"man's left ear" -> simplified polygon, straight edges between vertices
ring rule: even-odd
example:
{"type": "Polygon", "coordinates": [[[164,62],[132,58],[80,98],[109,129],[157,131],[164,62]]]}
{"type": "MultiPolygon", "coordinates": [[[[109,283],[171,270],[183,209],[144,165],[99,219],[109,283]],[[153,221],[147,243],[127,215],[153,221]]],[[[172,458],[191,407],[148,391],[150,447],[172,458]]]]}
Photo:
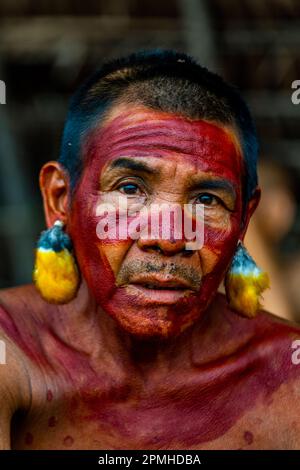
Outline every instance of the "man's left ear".
{"type": "Polygon", "coordinates": [[[261,195],[261,189],[257,186],[252,196],[249,201],[248,201],[244,210],[244,214],[242,224],[241,231],[240,240],[243,241],[251,218],[257,207],[260,201],[261,195]]]}
{"type": "Polygon", "coordinates": [[[255,317],[261,306],[260,299],[261,295],[265,289],[269,287],[269,276],[259,268],[242,243],[250,220],[259,203],[261,192],[257,187],[245,208],[244,213],[243,225],[241,229],[238,245],[230,266],[225,277],[225,287],[227,299],[230,307],[242,316],[250,318],[255,317]]]}

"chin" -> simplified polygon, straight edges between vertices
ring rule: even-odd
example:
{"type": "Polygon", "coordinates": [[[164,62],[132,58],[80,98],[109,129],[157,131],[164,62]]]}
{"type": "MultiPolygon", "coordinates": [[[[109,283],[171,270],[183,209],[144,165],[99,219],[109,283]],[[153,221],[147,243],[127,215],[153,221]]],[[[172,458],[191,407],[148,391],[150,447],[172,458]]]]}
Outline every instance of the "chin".
{"type": "Polygon", "coordinates": [[[180,334],[190,326],[196,322],[198,318],[202,316],[197,304],[191,308],[190,302],[184,305],[156,305],[144,307],[127,304],[124,308],[111,302],[109,306],[105,309],[110,316],[116,321],[120,329],[124,330],[131,335],[143,339],[169,339],[174,338],[180,334]]]}
{"type": "Polygon", "coordinates": [[[149,320],[142,315],[138,316],[134,319],[128,315],[117,315],[119,316],[114,316],[114,318],[120,328],[124,330],[131,335],[141,339],[162,339],[169,339],[178,336],[185,328],[184,323],[179,329],[179,326],[172,323],[172,321],[163,320],[158,318],[149,320]]]}

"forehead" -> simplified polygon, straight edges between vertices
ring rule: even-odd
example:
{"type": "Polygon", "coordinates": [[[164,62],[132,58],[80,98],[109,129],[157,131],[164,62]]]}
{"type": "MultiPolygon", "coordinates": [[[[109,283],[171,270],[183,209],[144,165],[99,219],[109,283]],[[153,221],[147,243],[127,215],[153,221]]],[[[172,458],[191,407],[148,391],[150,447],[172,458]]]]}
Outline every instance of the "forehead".
{"type": "Polygon", "coordinates": [[[94,129],[86,139],[84,154],[97,160],[101,170],[110,166],[116,158],[129,157],[139,158],[148,157],[147,161],[153,164],[162,164],[168,159],[183,163],[186,167],[191,166],[197,171],[234,173],[241,170],[241,149],[236,132],[231,128],[203,120],[193,120],[180,116],[160,111],[147,109],[141,106],[131,105],[131,107],[117,107],[113,109],[99,128],[94,129]]]}

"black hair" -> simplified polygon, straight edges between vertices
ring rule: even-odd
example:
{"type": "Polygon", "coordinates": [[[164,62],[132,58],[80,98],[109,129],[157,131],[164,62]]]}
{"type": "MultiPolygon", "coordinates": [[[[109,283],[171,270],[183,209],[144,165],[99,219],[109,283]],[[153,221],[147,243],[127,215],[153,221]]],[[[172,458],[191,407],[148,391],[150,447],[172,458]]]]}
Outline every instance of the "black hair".
{"type": "Polygon", "coordinates": [[[114,104],[121,100],[133,103],[140,103],[150,108],[178,114],[193,119],[203,119],[233,126],[238,134],[245,163],[244,200],[248,202],[257,185],[257,166],[258,144],[256,130],[249,110],[244,100],[236,89],[227,83],[218,75],[211,72],[197,63],[190,57],[182,53],[166,50],[152,50],[138,52],[122,58],[106,63],[79,88],[72,97],[64,130],[59,160],[68,171],[70,176],[72,188],[74,188],[80,176],[83,165],[81,153],[81,147],[85,134],[103,119],[107,111],[111,109],[114,104]]]}

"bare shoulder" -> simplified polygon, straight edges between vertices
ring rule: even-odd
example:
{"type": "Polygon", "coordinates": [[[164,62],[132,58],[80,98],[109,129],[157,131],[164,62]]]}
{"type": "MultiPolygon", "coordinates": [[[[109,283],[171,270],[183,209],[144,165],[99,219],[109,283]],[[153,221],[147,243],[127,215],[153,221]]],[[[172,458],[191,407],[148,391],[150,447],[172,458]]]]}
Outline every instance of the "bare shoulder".
{"type": "MultiPolygon", "coordinates": [[[[251,392],[252,397],[256,396],[254,407],[254,418],[261,423],[262,434],[275,449],[300,449],[300,325],[280,318],[263,310],[261,310],[255,318],[249,319],[241,317],[229,309],[225,297],[221,295],[217,300],[220,320],[223,324],[222,328],[236,345],[231,360],[235,359],[236,364],[240,364],[244,379],[243,384],[239,383],[239,395],[240,401],[251,392]]],[[[230,344],[229,339],[226,339],[225,344],[230,344]]]]}
{"type": "Polygon", "coordinates": [[[21,288],[0,290],[0,385],[0,390],[1,400],[5,399],[5,403],[10,406],[12,411],[22,408],[26,409],[30,401],[30,386],[28,364],[26,357],[22,348],[22,333],[24,322],[21,321],[22,317],[22,312],[21,303],[26,304],[26,297],[21,294],[25,290],[21,288]]]}
{"type": "Polygon", "coordinates": [[[263,315],[274,329],[275,333],[275,338],[273,342],[271,351],[273,351],[270,357],[269,361],[277,361],[280,365],[280,370],[281,384],[273,398],[272,407],[275,411],[276,415],[275,423],[278,423],[279,432],[278,437],[279,447],[277,448],[291,450],[300,450],[300,326],[295,323],[280,319],[266,312],[262,312],[263,315]]]}
{"type": "Polygon", "coordinates": [[[23,286],[0,290],[0,329],[10,340],[15,346],[20,353],[30,359],[36,359],[40,348],[39,338],[43,325],[42,314],[44,307],[41,303],[40,297],[37,293],[35,287],[31,284],[23,286]]]}
{"type": "MultiPolygon", "coordinates": [[[[17,410],[27,410],[30,405],[30,385],[29,374],[24,355],[22,351],[18,346],[14,339],[18,334],[18,326],[14,323],[13,316],[1,303],[1,293],[3,292],[4,298],[8,295],[5,291],[1,291],[0,296],[0,449],[10,449],[10,425],[12,417],[17,410]]],[[[10,298],[12,293],[8,294],[10,298]]]]}

